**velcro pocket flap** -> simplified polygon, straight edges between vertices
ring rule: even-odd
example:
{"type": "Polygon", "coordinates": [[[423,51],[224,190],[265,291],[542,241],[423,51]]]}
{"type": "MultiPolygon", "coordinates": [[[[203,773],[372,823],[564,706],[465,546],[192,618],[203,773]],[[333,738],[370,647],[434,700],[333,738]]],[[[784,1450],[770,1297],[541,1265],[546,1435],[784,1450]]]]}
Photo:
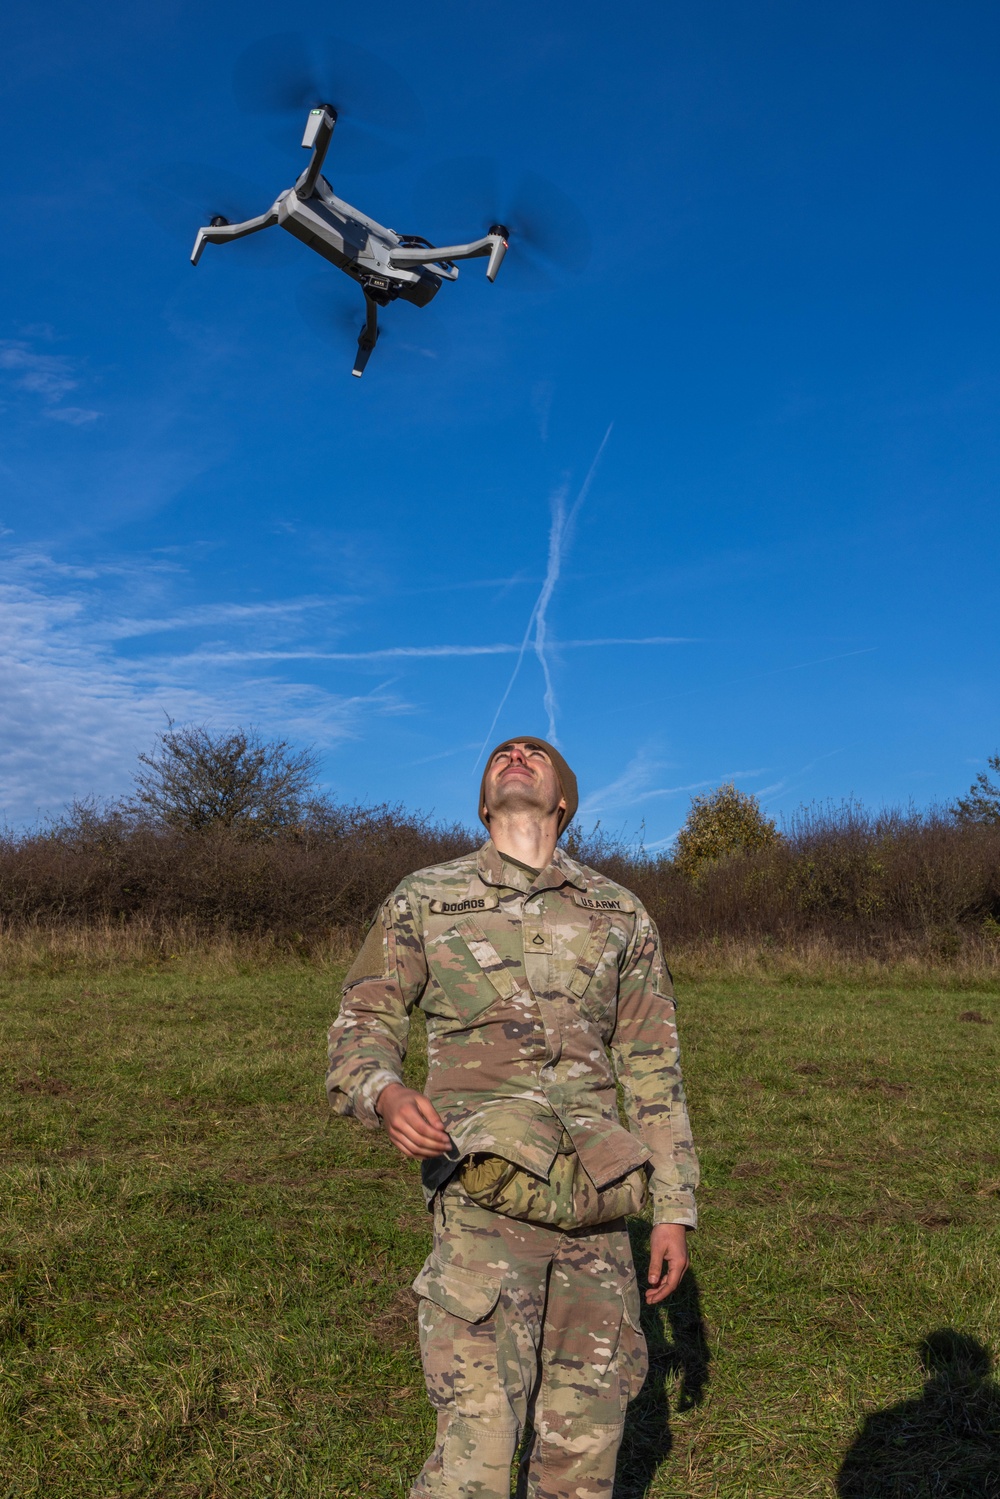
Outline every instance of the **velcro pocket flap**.
{"type": "Polygon", "coordinates": [[[431,1254],[413,1283],[413,1290],[417,1296],[428,1299],[459,1319],[472,1323],[479,1322],[490,1316],[499,1298],[502,1282],[500,1277],[492,1277],[447,1263],[443,1263],[431,1254]]]}
{"type": "Polygon", "coordinates": [[[510,1000],[517,988],[511,973],[477,922],[470,917],[456,923],[454,930],[463,938],[476,962],[501,997],[510,1000]]]}
{"type": "Polygon", "coordinates": [[[591,930],[586,946],[569,983],[569,990],[578,997],[583,997],[593,977],[604,951],[611,928],[611,919],[606,915],[600,915],[593,918],[591,930]]]}
{"type": "Polygon", "coordinates": [[[344,990],[367,978],[386,978],[389,974],[389,965],[385,926],[380,912],[369,929],[361,949],[343,981],[344,990]]]}

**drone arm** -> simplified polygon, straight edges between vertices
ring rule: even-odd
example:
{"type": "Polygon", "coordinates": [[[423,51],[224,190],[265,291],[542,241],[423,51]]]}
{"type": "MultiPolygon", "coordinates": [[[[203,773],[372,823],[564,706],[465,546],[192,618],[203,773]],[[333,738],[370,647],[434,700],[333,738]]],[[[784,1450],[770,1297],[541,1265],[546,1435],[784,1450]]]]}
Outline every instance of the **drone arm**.
{"type": "Polygon", "coordinates": [[[323,105],[310,111],[307,121],[302,142],[303,148],[312,149],[312,157],[306,169],[296,182],[294,190],[298,198],[303,201],[311,197],[316,187],[332,137],[338,114],[330,105],[323,105]]]}
{"type": "Polygon", "coordinates": [[[441,261],[451,261],[488,256],[487,278],[492,282],[495,278],[508,247],[507,237],[492,232],[478,240],[461,245],[442,247],[401,247],[393,249],[389,257],[390,264],[399,268],[421,264],[431,264],[441,261]]]}
{"type": "Polygon", "coordinates": [[[278,208],[274,206],[266,213],[239,224],[221,223],[199,229],[191,256],[192,264],[197,265],[206,243],[221,243],[249,235],[271,226],[279,222],[278,208]]]}

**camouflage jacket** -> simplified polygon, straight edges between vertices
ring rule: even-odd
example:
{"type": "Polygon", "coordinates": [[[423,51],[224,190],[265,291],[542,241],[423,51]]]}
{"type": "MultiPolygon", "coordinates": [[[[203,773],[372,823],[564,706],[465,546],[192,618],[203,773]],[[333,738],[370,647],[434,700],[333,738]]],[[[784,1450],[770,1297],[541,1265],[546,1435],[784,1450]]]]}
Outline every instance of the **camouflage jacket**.
{"type": "Polygon", "coordinates": [[[346,978],[340,1012],[330,1031],[329,1097],[336,1110],[377,1128],[376,1100],[387,1083],[399,1081],[412,1008],[417,1004],[426,1016],[429,1063],[426,1089],[455,1145],[454,1157],[422,1163],[428,1201],[463,1157],[477,1151],[497,1153],[544,1178],[566,1131],[595,1187],[601,1188],[649,1160],[655,1221],[696,1225],[694,1194],[698,1173],[680,1073],[673,990],[654,926],[641,904],[625,889],[572,860],[560,848],[537,878],[507,859],[488,841],[477,853],[417,872],[403,881],[383,906],[346,978]],[[629,1131],[619,1123],[615,1074],[623,1089],[629,1131]]]}

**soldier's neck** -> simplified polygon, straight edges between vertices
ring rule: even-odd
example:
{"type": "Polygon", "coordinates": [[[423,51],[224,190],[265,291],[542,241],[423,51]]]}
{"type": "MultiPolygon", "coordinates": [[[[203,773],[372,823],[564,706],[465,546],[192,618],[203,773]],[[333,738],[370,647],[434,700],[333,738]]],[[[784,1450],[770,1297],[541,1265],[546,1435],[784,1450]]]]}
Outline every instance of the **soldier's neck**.
{"type": "Polygon", "coordinates": [[[494,845],[500,853],[534,869],[542,870],[550,864],[556,847],[558,812],[542,819],[533,813],[515,813],[505,815],[494,813],[490,819],[490,834],[494,845]]]}

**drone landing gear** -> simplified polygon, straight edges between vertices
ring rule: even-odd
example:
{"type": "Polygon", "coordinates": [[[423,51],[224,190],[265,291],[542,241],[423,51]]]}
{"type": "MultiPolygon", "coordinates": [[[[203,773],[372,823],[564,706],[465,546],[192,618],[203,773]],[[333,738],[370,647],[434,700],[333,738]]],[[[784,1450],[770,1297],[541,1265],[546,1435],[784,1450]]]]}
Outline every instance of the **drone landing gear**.
{"type": "Polygon", "coordinates": [[[352,372],[355,377],[361,377],[378,339],[380,331],[377,318],[378,303],[365,292],[366,321],[359,336],[357,353],[352,372]]]}

